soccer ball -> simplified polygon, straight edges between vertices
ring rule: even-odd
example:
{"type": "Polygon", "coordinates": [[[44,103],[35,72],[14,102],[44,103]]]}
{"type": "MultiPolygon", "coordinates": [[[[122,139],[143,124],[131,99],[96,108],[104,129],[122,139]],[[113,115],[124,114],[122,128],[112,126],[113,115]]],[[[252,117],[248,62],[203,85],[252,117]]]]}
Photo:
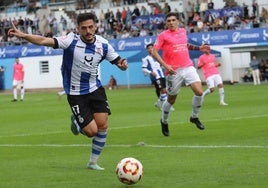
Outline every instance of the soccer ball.
{"type": "Polygon", "coordinates": [[[116,174],[120,182],[121,182],[128,185],[136,184],[142,178],[143,170],[143,166],[140,161],[132,157],[128,157],[123,159],[117,164],[116,169],[116,174]]]}

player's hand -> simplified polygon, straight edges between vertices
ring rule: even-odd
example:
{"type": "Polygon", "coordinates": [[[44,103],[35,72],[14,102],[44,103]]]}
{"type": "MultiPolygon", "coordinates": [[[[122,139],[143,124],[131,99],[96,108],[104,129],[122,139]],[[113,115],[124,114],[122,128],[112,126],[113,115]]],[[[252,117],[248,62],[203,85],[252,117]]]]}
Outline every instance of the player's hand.
{"type": "Polygon", "coordinates": [[[165,67],[166,73],[171,74],[169,75],[176,74],[176,71],[173,70],[172,66],[168,65],[165,65],[165,67]]]}
{"type": "Polygon", "coordinates": [[[205,46],[203,45],[200,46],[200,51],[204,52],[205,46]]]}
{"type": "Polygon", "coordinates": [[[154,77],[156,77],[156,73],[155,72],[151,72],[151,75],[154,77]]]}
{"type": "Polygon", "coordinates": [[[13,28],[9,29],[7,34],[9,34],[7,35],[11,37],[15,36],[19,38],[24,38],[22,37],[26,34],[22,32],[17,29],[13,22],[11,22],[12,26],[12,27],[13,28]]]}
{"type": "Polygon", "coordinates": [[[210,46],[206,44],[205,45],[201,45],[200,47],[200,51],[204,52],[209,51],[210,51],[210,46]]]}
{"type": "Polygon", "coordinates": [[[127,59],[120,59],[117,64],[118,67],[122,70],[126,70],[128,68],[128,64],[126,60],[127,59]]]}

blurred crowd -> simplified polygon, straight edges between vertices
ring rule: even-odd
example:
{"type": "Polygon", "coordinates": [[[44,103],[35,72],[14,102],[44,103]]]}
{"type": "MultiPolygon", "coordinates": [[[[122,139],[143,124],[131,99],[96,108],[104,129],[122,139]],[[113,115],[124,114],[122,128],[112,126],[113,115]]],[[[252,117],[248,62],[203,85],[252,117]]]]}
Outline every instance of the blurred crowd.
{"type": "MultiPolygon", "coordinates": [[[[156,35],[165,29],[164,19],[153,20],[150,24],[144,24],[141,22],[135,22],[136,19],[142,16],[155,16],[164,15],[170,12],[171,8],[168,2],[162,3],[162,7],[159,3],[148,3],[149,6],[145,7],[136,3],[148,2],[145,0],[113,0],[111,6],[117,7],[115,12],[110,9],[103,10],[96,16],[98,20],[98,34],[103,36],[108,39],[114,39],[156,35]],[[134,8],[131,9],[129,5],[133,5],[134,8]]],[[[172,11],[177,12],[180,19],[180,26],[186,28],[189,33],[198,32],[204,32],[224,30],[228,30],[249,29],[264,26],[268,23],[268,12],[266,8],[262,7],[260,13],[257,2],[255,0],[251,5],[247,5],[244,3],[240,7],[243,11],[242,15],[236,15],[233,13],[227,16],[220,16],[216,17],[209,13],[207,13],[214,9],[214,4],[213,0],[196,0],[196,3],[188,2],[183,12],[172,8],[172,11]],[[249,6],[252,11],[249,14],[249,6]]],[[[38,15],[34,10],[34,18],[32,19],[26,17],[12,18],[4,18],[0,20],[0,28],[2,29],[0,33],[0,39],[2,45],[19,44],[25,42],[13,37],[5,35],[10,27],[12,22],[21,30],[25,32],[35,34],[53,37],[54,36],[64,35],[70,32],[76,32],[76,28],[69,27],[67,20],[62,16],[58,21],[51,12],[48,16],[42,15],[38,15]]],[[[94,0],[85,2],[80,0],[81,1],[76,1],[76,10],[69,16],[74,24],[78,12],[92,12],[96,14],[92,6],[98,1],[94,0]]],[[[222,9],[238,7],[238,4],[233,1],[227,1],[222,9]]]]}

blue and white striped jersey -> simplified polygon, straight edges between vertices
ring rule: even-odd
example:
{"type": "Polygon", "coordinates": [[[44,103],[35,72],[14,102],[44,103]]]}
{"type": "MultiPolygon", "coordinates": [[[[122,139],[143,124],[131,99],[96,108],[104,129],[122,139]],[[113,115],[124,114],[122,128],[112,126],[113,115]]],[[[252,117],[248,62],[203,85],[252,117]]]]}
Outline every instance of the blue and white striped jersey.
{"type": "Polygon", "coordinates": [[[119,55],[114,49],[108,42],[107,40],[100,36],[96,34],[96,39],[94,43],[90,44],[85,43],[81,40],[80,35],[75,34],[71,32],[68,35],[55,38],[56,43],[56,48],[60,48],[64,50],[63,55],[62,68],[63,86],[66,94],[75,95],[82,95],[86,94],[91,93],[97,89],[102,86],[102,85],[99,79],[99,64],[105,59],[114,64],[118,57],[119,59],[119,55]]]}
{"type": "Polygon", "coordinates": [[[148,74],[152,73],[150,72],[155,72],[157,74],[155,78],[155,79],[164,78],[165,76],[162,68],[158,62],[150,55],[147,55],[146,57],[142,59],[142,71],[148,74]]]}

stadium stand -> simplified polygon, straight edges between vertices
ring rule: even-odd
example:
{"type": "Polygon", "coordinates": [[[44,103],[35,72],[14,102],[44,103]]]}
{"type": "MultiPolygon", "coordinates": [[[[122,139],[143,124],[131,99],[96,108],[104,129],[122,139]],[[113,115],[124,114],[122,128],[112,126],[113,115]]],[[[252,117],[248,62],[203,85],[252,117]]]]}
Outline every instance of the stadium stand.
{"type": "Polygon", "coordinates": [[[102,35],[109,39],[136,37],[150,35],[156,35],[164,29],[163,16],[170,11],[178,12],[181,20],[181,26],[186,27],[189,33],[196,32],[205,32],[232,29],[248,29],[256,27],[265,27],[268,22],[268,16],[267,5],[263,4],[254,6],[251,4],[252,0],[246,0],[242,2],[241,0],[232,0],[218,1],[211,6],[212,0],[205,0],[199,1],[191,0],[187,1],[177,0],[114,0],[110,1],[106,0],[80,0],[76,1],[70,0],[22,0],[14,2],[8,1],[2,1],[0,5],[0,24],[1,28],[0,33],[0,37],[1,45],[18,45],[24,43],[6,35],[7,31],[11,26],[11,22],[17,24],[19,28],[26,32],[48,36],[58,36],[75,30],[75,22],[77,14],[83,12],[94,12],[99,20],[98,27],[99,27],[98,34],[102,35]],[[235,14],[219,17],[215,17],[214,10],[219,12],[224,9],[231,9],[235,14]],[[139,18],[150,19],[151,23],[147,24],[137,21],[139,18]]]}

